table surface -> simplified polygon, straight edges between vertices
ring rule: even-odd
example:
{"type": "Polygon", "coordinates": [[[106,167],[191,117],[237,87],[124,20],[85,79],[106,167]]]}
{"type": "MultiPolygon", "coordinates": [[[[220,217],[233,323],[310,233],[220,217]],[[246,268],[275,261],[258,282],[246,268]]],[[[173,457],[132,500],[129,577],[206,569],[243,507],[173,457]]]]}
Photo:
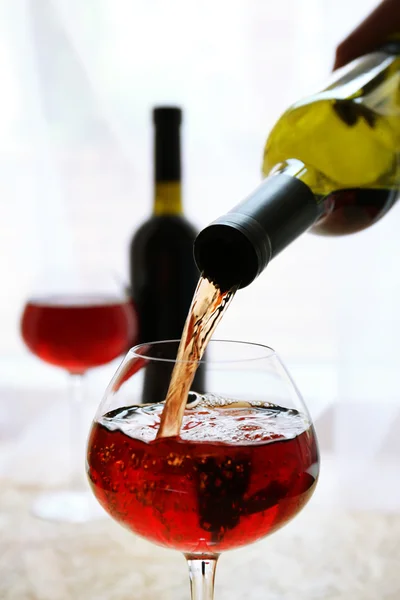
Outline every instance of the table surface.
{"type": "MultiPolygon", "coordinates": [[[[3,426],[0,430],[0,600],[152,600],[156,598],[179,600],[189,600],[189,583],[184,559],[177,553],[154,546],[126,531],[109,518],[78,525],[56,524],[35,519],[30,512],[33,500],[44,488],[56,488],[66,482],[70,460],[68,448],[68,410],[62,396],[53,392],[29,394],[3,390],[0,398],[3,402],[3,426]]],[[[329,455],[330,424],[333,418],[319,420],[318,428],[323,453],[321,477],[315,494],[303,512],[284,528],[261,542],[223,555],[217,568],[216,600],[250,599],[288,600],[400,600],[400,464],[397,446],[393,447],[387,462],[351,462],[357,448],[353,444],[351,453],[329,455]]],[[[95,397],[87,403],[86,428],[90,422],[97,401],[95,397]]],[[[375,409],[369,415],[375,428],[377,413],[375,409]]],[[[388,408],[387,421],[393,424],[393,416],[388,408]]]]}
{"type": "MultiPolygon", "coordinates": [[[[30,507],[38,491],[31,487],[16,486],[2,481],[0,500],[0,599],[5,600],[125,600],[162,598],[166,600],[189,600],[188,578],[183,558],[177,553],[154,546],[126,531],[107,517],[87,524],[74,525],[48,523],[35,518],[30,514],[30,507]]],[[[278,600],[397,600],[400,596],[400,515],[367,511],[334,510],[315,505],[311,502],[304,511],[281,531],[258,543],[222,556],[217,569],[216,600],[239,598],[278,600]]]]}

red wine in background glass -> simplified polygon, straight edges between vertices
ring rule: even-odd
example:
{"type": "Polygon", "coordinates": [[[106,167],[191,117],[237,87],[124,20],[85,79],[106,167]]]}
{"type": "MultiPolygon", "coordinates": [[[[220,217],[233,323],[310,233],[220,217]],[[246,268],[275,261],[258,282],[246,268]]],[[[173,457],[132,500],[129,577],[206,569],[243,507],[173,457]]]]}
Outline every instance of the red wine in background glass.
{"type": "Polygon", "coordinates": [[[122,354],[136,341],[137,323],[133,306],[130,301],[109,295],[51,295],[29,300],[23,314],[21,327],[23,340],[32,353],[45,362],[61,367],[72,373],[81,374],[91,368],[107,364],[122,354]]]}

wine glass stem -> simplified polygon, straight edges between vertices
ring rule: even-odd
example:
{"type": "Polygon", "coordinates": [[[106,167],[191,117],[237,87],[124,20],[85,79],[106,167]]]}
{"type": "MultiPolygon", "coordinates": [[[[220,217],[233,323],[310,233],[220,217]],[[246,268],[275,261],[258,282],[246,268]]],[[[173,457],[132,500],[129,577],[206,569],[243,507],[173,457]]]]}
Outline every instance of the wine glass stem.
{"type": "Polygon", "coordinates": [[[82,426],[84,391],[84,374],[69,373],[70,387],[69,395],[70,413],[70,419],[69,423],[70,431],[70,446],[71,468],[71,478],[70,485],[72,489],[77,491],[85,489],[85,484],[83,464],[83,433],[82,426]]]}
{"type": "Polygon", "coordinates": [[[189,571],[191,591],[191,600],[213,600],[214,596],[214,587],[215,573],[218,557],[218,556],[207,558],[199,558],[192,555],[186,555],[189,571]]]}

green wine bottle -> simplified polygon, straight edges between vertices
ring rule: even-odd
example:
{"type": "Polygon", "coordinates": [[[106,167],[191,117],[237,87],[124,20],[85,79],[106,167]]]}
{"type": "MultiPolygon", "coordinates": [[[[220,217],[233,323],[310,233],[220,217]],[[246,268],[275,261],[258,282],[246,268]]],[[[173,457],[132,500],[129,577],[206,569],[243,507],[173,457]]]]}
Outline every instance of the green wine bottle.
{"type": "Polygon", "coordinates": [[[262,171],[265,179],[255,191],[231,211],[200,232],[195,242],[195,255],[198,266],[204,273],[223,287],[246,286],[258,276],[271,259],[306,230],[325,235],[341,235],[357,232],[373,224],[387,212],[397,199],[400,183],[400,42],[392,41],[376,51],[358,59],[334,73],[333,78],[323,90],[297,102],[284,113],[273,128],[266,142],[262,171]]]}

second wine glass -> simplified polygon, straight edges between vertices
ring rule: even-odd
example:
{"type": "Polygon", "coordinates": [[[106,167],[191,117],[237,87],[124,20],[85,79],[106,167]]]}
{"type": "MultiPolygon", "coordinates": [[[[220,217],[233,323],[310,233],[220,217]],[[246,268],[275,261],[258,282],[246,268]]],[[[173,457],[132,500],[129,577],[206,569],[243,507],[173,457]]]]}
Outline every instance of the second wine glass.
{"type": "Polygon", "coordinates": [[[99,515],[92,503],[90,494],[80,468],[83,438],[82,425],[83,378],[88,370],[109,363],[125,352],[136,338],[137,328],[136,314],[133,305],[120,286],[107,274],[94,272],[77,273],[68,271],[48,275],[37,282],[36,288],[24,307],[21,323],[22,338],[31,352],[40,359],[68,371],[70,381],[71,437],[72,478],[67,489],[53,492],[45,492],[36,499],[33,508],[34,515],[50,520],[74,522],[83,522],[99,515]]]}

